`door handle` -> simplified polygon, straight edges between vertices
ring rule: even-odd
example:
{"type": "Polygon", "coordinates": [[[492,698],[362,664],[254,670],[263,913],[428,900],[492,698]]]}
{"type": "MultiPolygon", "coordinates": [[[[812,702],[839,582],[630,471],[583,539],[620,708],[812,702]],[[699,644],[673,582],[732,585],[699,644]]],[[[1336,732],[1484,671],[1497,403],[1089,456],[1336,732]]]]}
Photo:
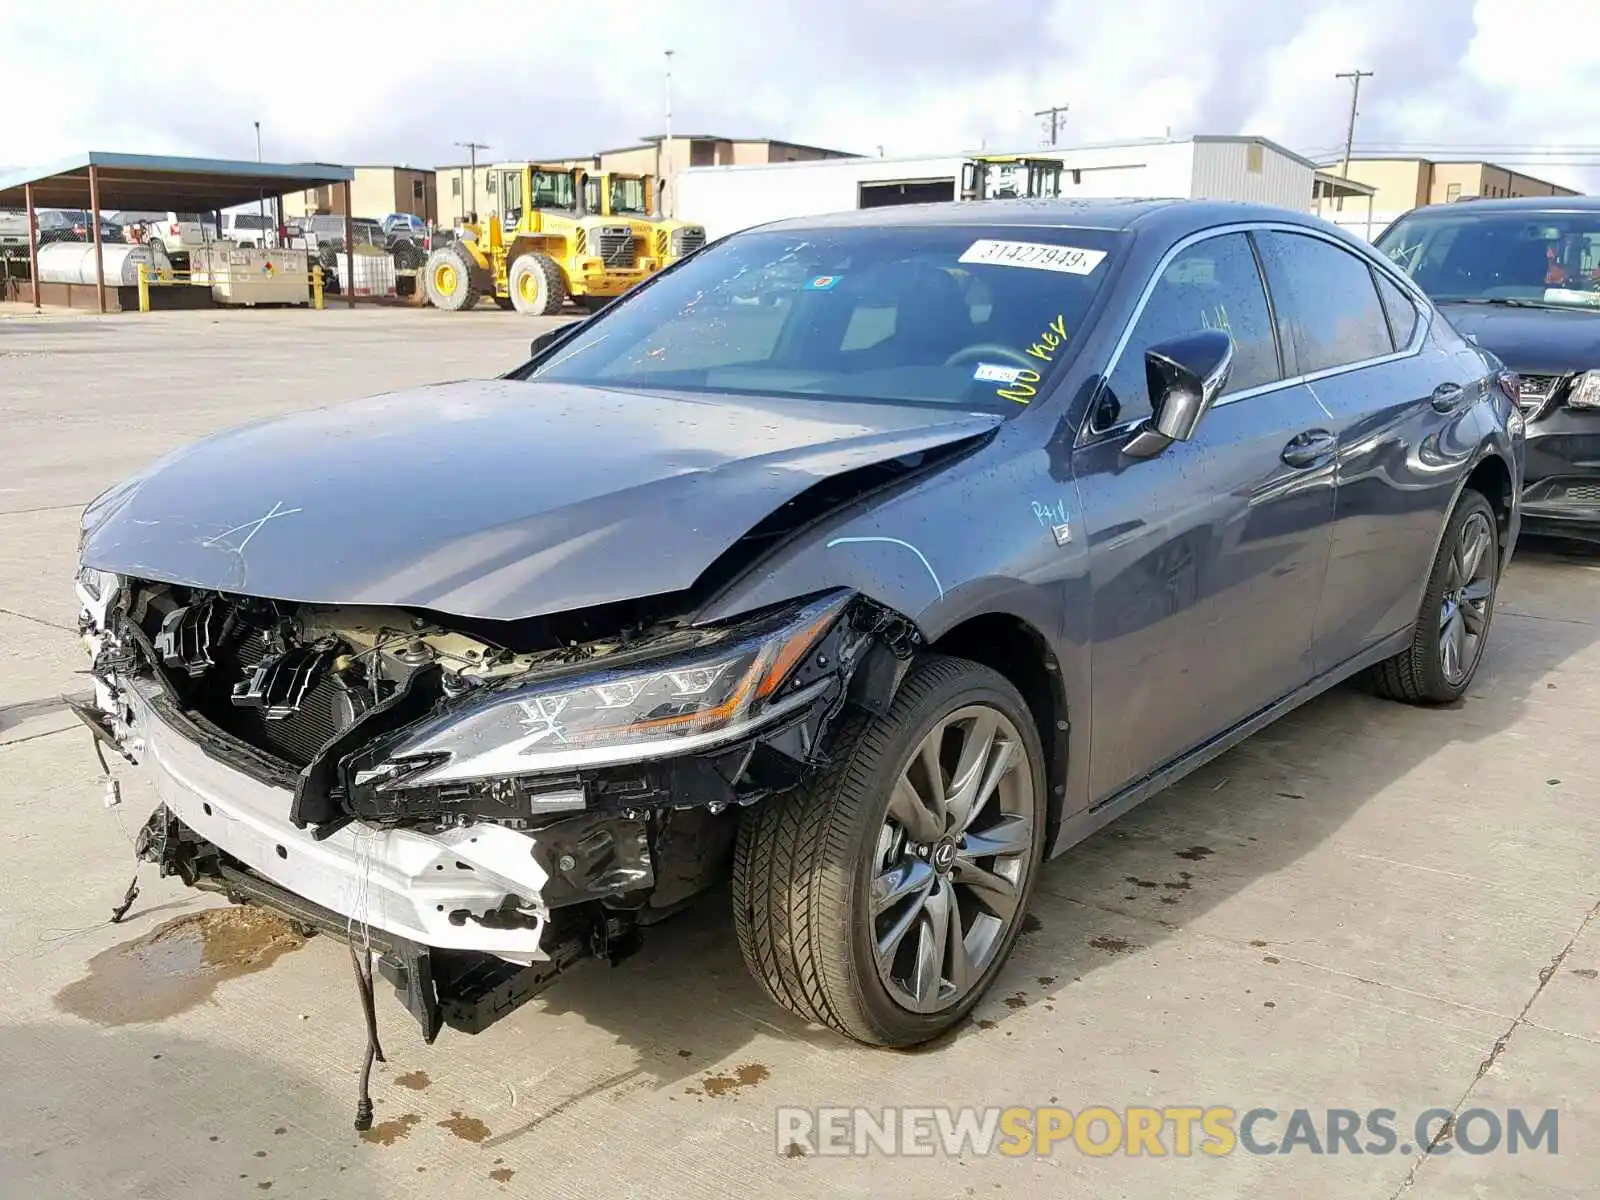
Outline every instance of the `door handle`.
{"type": "Polygon", "coordinates": [[[1314,466],[1331,454],[1337,443],[1336,435],[1326,429],[1314,429],[1300,433],[1286,444],[1280,456],[1282,461],[1290,467],[1305,468],[1314,466]]]}
{"type": "Polygon", "coordinates": [[[1435,410],[1444,413],[1454,410],[1460,403],[1465,393],[1463,387],[1457,383],[1445,383],[1434,389],[1430,397],[1430,403],[1435,410]]]}

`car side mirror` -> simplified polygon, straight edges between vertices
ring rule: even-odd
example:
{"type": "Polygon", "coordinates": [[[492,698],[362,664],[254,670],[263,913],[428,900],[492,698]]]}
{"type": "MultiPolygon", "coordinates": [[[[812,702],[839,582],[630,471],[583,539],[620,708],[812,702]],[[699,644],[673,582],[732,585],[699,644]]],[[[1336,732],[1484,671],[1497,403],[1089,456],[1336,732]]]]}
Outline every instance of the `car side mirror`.
{"type": "Polygon", "coordinates": [[[586,318],[581,318],[542,332],[531,340],[529,349],[530,357],[536,358],[545,350],[573,333],[576,328],[583,324],[586,318]]]}
{"type": "Polygon", "coordinates": [[[1227,384],[1233,358],[1233,340],[1226,331],[1208,329],[1153,345],[1145,354],[1147,382],[1152,403],[1152,413],[1123,448],[1123,453],[1134,458],[1150,458],[1162,452],[1174,442],[1191,440],[1199,423],[1227,384]]]}

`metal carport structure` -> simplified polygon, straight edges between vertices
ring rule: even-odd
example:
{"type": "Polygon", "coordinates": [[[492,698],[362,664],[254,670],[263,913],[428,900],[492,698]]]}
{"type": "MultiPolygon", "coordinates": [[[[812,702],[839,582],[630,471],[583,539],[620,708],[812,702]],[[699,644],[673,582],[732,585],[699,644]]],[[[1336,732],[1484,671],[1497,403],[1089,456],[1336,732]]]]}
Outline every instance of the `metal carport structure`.
{"type": "MultiPolygon", "coordinates": [[[[71,208],[91,211],[99,312],[107,312],[99,214],[105,210],[211,211],[225,209],[259,199],[336,183],[342,185],[347,253],[354,248],[350,195],[352,168],[321,163],[282,163],[128,154],[90,151],[43,168],[0,174],[0,208],[25,208],[29,227],[29,255],[33,305],[40,306],[37,254],[37,208],[71,208]]],[[[355,288],[346,288],[349,305],[354,305],[355,288]]]]}

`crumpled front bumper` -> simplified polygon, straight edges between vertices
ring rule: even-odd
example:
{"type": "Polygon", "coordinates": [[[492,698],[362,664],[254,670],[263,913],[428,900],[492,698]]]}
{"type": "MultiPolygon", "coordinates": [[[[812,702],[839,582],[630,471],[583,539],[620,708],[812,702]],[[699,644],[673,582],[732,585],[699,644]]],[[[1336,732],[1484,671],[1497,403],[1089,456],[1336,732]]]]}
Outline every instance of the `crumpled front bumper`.
{"type": "Polygon", "coordinates": [[[261,782],[215,758],[157,711],[158,684],[135,680],[118,690],[129,715],[127,745],[168,809],[184,825],[267,880],[342,917],[433,948],[485,952],[513,962],[529,963],[547,958],[539,943],[549,916],[542,897],[549,876],[534,857],[531,836],[490,823],[450,829],[434,834],[402,829],[376,829],[354,821],[321,840],[288,821],[293,792],[261,782]],[[509,900],[516,911],[515,927],[485,925],[477,919],[492,911],[499,919],[509,900]]]}

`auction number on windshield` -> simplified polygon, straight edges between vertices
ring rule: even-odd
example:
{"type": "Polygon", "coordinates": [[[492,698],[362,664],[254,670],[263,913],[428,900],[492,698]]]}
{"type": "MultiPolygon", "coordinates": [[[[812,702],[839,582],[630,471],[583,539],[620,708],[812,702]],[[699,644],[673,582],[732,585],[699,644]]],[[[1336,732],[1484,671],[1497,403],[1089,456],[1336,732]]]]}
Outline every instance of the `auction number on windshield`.
{"type": "Polygon", "coordinates": [[[1107,252],[1066,246],[988,239],[978,239],[960,256],[959,262],[966,263],[1030,268],[1080,275],[1090,275],[1106,256],[1107,252]]]}

